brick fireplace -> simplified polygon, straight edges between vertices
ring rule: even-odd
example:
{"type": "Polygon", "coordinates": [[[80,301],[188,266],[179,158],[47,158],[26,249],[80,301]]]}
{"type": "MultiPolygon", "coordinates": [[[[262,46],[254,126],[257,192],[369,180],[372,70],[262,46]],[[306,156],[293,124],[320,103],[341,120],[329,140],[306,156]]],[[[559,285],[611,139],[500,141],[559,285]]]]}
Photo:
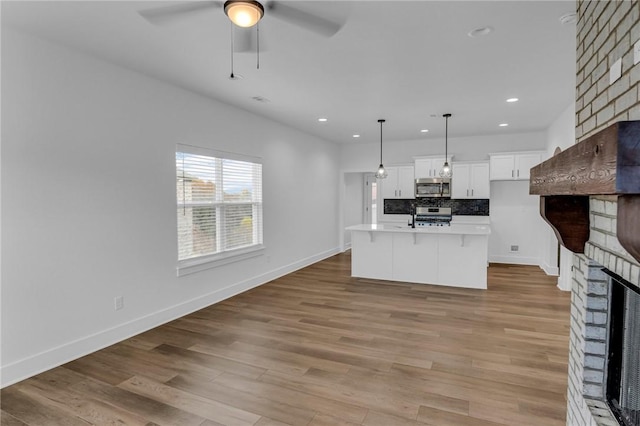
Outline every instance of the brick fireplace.
{"type": "Polygon", "coordinates": [[[608,335],[610,295],[609,276],[602,271],[604,267],[636,286],[640,286],[640,265],[620,244],[616,236],[617,220],[617,203],[614,197],[591,197],[590,204],[591,233],[583,254],[574,255],[573,271],[572,304],[571,310],[572,322],[570,341],[567,425],[573,426],[584,425],[593,426],[600,425],[613,426],[619,424],[612,414],[604,400],[608,346],[608,335]]]}
{"type": "MultiPolygon", "coordinates": [[[[619,218],[618,195],[592,195],[578,205],[576,210],[585,209],[587,214],[579,213],[582,221],[586,215],[586,224],[580,227],[585,234],[579,237],[574,252],[572,272],[572,297],[567,422],[568,426],[618,425],[603,400],[604,385],[606,378],[606,362],[610,296],[609,277],[602,270],[603,266],[638,287],[640,270],[637,253],[634,257],[623,247],[618,236],[619,220],[629,221],[627,217],[619,218]]],[[[575,142],[580,143],[618,122],[629,120],[640,120],[640,63],[634,64],[634,44],[640,40],[640,4],[637,0],[627,1],[599,1],[577,0],[576,47],[575,142]],[[617,61],[621,61],[621,77],[612,82],[609,71],[617,61]]],[[[625,231],[623,239],[631,233],[640,234],[640,228],[625,231]]],[[[576,241],[566,241],[571,245],[576,241]]]]}

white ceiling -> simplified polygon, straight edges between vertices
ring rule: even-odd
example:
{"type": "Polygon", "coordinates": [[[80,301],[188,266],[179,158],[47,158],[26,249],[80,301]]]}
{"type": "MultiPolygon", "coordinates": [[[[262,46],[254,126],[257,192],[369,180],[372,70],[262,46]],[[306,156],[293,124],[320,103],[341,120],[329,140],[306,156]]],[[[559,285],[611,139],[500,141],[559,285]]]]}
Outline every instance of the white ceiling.
{"type": "Polygon", "coordinates": [[[385,118],[384,141],[443,137],[444,129],[443,113],[450,112],[449,137],[545,130],[574,100],[575,84],[575,24],[561,25],[559,16],[575,10],[575,1],[319,1],[290,2],[294,7],[346,22],[340,31],[328,38],[270,16],[268,8],[260,26],[261,47],[260,70],[256,69],[256,53],[235,53],[235,73],[243,76],[242,80],[230,80],[230,24],[222,9],[211,9],[162,26],[152,25],[136,12],[179,2],[137,1],[2,2],[2,24],[15,27],[218,100],[286,124],[322,138],[341,143],[379,141],[378,118],[385,118]],[[473,29],[491,25],[495,31],[484,37],[472,38],[467,35],[473,29]],[[517,96],[521,101],[509,105],[504,100],[517,96]],[[318,123],[318,117],[328,117],[327,123],[318,123]],[[267,98],[268,102],[257,102],[253,97],[267,98]],[[498,127],[498,123],[508,123],[509,127],[498,127]]]}

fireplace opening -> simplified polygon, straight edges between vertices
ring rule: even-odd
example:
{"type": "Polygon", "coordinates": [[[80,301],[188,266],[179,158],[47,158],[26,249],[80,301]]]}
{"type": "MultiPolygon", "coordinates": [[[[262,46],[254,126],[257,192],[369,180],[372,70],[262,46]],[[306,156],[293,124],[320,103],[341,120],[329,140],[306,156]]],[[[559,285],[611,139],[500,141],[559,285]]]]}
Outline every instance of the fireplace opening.
{"type": "Polygon", "coordinates": [[[606,398],[608,405],[620,424],[626,426],[640,426],[640,289],[617,275],[605,269],[604,271],[611,277],[610,282],[609,333],[606,390],[606,398]]]}

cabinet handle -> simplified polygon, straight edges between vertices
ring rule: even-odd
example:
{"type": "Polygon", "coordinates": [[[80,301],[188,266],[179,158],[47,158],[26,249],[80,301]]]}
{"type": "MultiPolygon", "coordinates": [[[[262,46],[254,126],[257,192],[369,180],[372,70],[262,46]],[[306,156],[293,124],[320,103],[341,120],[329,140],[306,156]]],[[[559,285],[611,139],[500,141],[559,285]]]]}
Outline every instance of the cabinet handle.
{"type": "Polygon", "coordinates": [[[469,196],[469,191],[467,188],[466,195],[469,196]]]}
{"type": "Polygon", "coordinates": [[[514,170],[512,170],[512,178],[514,178],[514,170]]]}
{"type": "Polygon", "coordinates": [[[402,194],[401,190],[398,190],[399,194],[399,198],[400,196],[401,198],[402,194]]]}
{"type": "Polygon", "coordinates": [[[520,172],[518,168],[517,173],[517,177],[519,177],[519,172],[520,172]]]}
{"type": "Polygon", "coordinates": [[[471,193],[472,198],[474,194],[474,190],[472,188],[471,193]]]}

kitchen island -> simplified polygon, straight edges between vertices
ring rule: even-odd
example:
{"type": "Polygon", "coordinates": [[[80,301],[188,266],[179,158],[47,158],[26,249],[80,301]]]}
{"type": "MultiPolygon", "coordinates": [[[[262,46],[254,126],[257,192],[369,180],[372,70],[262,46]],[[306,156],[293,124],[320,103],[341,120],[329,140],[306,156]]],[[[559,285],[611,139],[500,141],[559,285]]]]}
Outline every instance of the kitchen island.
{"type": "Polygon", "coordinates": [[[488,242],[491,227],[487,224],[453,224],[449,226],[438,226],[413,228],[400,225],[357,225],[346,228],[352,235],[352,276],[356,277],[482,289],[487,289],[488,242]]]}

